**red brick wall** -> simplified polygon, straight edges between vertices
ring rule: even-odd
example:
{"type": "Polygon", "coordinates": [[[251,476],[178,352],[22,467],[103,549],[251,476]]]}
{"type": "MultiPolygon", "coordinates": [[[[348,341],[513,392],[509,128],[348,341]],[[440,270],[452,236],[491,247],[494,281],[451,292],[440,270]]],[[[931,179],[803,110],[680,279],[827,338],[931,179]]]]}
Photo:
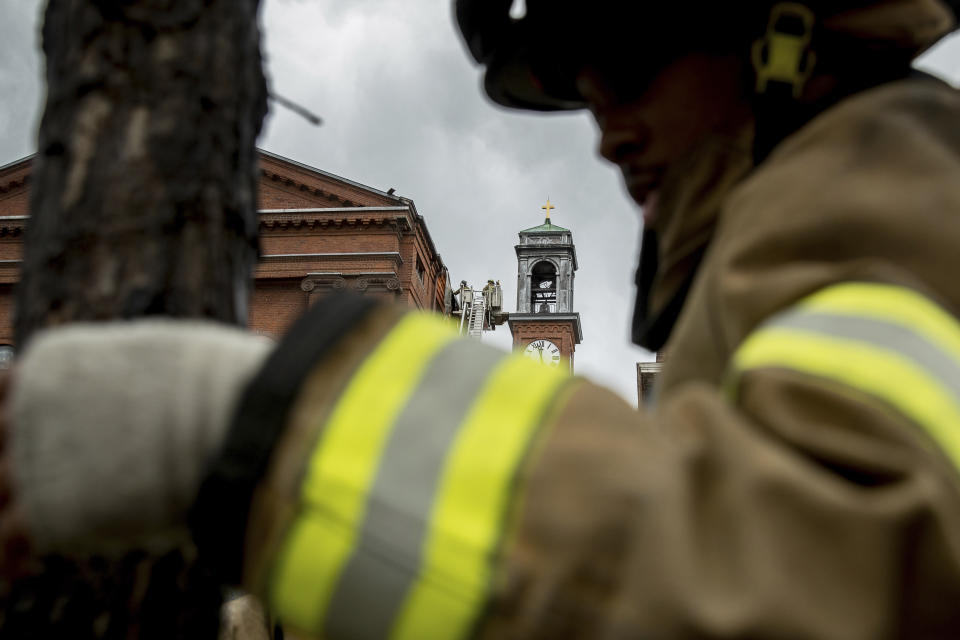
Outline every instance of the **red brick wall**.
{"type": "Polygon", "coordinates": [[[280,337],[295,319],[306,309],[308,294],[300,289],[300,278],[295,280],[257,281],[251,298],[251,305],[248,321],[249,326],[259,332],[274,338],[280,337]]]}
{"type": "Polygon", "coordinates": [[[0,195],[0,211],[4,211],[3,215],[26,215],[29,209],[29,196],[27,190],[22,190],[18,192],[0,195]]]}
{"type": "MultiPolygon", "coordinates": [[[[324,295],[322,288],[306,292],[304,282],[310,273],[342,273],[350,287],[369,295],[426,309],[442,309],[443,300],[437,284],[444,267],[428,239],[429,234],[411,202],[328,175],[267,154],[262,154],[259,209],[337,209],[374,206],[374,210],[331,211],[314,214],[262,214],[260,229],[262,258],[256,268],[248,324],[253,329],[277,338],[307,306],[308,302],[324,295]],[[359,274],[396,274],[400,290],[387,289],[383,281],[358,289],[359,274]],[[301,256],[275,259],[268,256],[296,254],[345,254],[381,254],[365,256],[301,256]],[[417,256],[425,267],[422,283],[416,272],[417,256]]],[[[20,259],[22,248],[22,221],[0,222],[0,345],[12,340],[12,284],[18,280],[18,263],[2,261],[20,259]]],[[[0,171],[0,216],[28,215],[28,183],[30,160],[0,171]]]]}
{"type": "Polygon", "coordinates": [[[4,230],[0,224],[0,282],[4,282],[11,283],[17,281],[18,270],[11,266],[4,266],[11,264],[3,261],[18,260],[22,257],[22,232],[11,232],[8,230],[4,230]]]}
{"type": "Polygon", "coordinates": [[[0,345],[8,345],[13,343],[13,332],[12,328],[13,322],[13,298],[12,285],[8,284],[0,285],[0,345]]]}
{"type": "Polygon", "coordinates": [[[27,215],[29,210],[29,193],[27,187],[31,164],[29,160],[0,170],[0,215],[4,216],[19,215],[27,215]]]}
{"type": "Polygon", "coordinates": [[[296,229],[263,231],[261,238],[262,255],[280,254],[327,253],[350,252],[383,252],[396,251],[400,249],[396,233],[390,229],[382,228],[362,229],[352,228],[346,229],[300,230],[296,229]]]}

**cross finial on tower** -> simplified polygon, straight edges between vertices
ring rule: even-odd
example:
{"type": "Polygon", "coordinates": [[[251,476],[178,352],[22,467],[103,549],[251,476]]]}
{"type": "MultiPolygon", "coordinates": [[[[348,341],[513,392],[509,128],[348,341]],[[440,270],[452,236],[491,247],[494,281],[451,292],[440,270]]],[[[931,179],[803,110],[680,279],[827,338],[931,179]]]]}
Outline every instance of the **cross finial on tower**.
{"type": "Polygon", "coordinates": [[[545,210],[546,214],[545,218],[545,223],[548,224],[550,223],[550,210],[557,208],[551,204],[548,196],[546,204],[547,205],[541,206],[541,210],[545,210]]]}

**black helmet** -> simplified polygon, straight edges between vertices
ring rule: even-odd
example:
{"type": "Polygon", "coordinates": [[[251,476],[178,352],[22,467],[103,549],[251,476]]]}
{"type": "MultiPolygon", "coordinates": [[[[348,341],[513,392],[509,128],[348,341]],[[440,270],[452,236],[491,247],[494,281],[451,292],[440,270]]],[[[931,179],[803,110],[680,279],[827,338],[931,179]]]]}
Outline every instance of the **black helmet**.
{"type": "Polygon", "coordinates": [[[513,108],[543,111],[583,109],[586,105],[575,86],[576,74],[584,61],[619,56],[632,49],[640,59],[667,49],[655,30],[643,26],[667,24],[677,11],[667,6],[676,3],[646,3],[627,0],[594,0],[589,4],[580,0],[527,0],[525,16],[515,19],[509,15],[514,0],[455,0],[456,19],[472,57],[486,67],[484,82],[486,92],[496,103],[513,108]]]}
{"type": "MultiPolygon", "coordinates": [[[[526,0],[526,12],[521,18],[512,18],[509,11],[516,0],[455,0],[456,19],[467,46],[475,60],[486,67],[484,82],[486,93],[498,104],[513,108],[542,111],[583,109],[586,105],[575,84],[576,75],[585,64],[614,65],[638,87],[671,59],[691,49],[708,50],[718,46],[742,45],[747,52],[752,40],[763,33],[774,0],[742,0],[736,4],[711,0],[688,0],[684,2],[648,2],[630,0],[526,0]]],[[[821,15],[838,14],[841,10],[877,4],[885,0],[800,0],[821,15]]],[[[960,13],[960,0],[946,0],[955,15],[960,13]]]]}

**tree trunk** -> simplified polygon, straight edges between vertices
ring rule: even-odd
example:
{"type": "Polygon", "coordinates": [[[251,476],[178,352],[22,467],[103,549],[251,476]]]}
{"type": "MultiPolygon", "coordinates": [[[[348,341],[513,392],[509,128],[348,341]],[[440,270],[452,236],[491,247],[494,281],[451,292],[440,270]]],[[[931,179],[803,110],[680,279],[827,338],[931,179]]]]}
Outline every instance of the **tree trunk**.
{"type": "Polygon", "coordinates": [[[255,142],[266,107],[266,91],[260,63],[256,0],[50,0],[46,13],[42,42],[47,60],[48,99],[40,131],[32,185],[31,214],[22,279],[18,289],[17,340],[22,345],[34,329],[64,322],[157,314],[215,318],[234,323],[244,323],[246,288],[256,249],[255,199],[257,160],[255,142]]]}
{"type": "MultiPolygon", "coordinates": [[[[31,209],[15,321],[16,341],[21,348],[36,329],[61,323],[155,315],[213,318],[240,325],[245,322],[249,277],[256,258],[256,140],[266,108],[266,88],[261,66],[257,12],[259,0],[49,0],[42,32],[48,91],[32,179],[31,209]]],[[[183,549],[158,559],[135,553],[115,563],[97,559],[77,565],[51,557],[41,578],[6,589],[0,620],[0,636],[14,638],[216,638],[220,587],[196,560],[194,549],[183,549]]]]}

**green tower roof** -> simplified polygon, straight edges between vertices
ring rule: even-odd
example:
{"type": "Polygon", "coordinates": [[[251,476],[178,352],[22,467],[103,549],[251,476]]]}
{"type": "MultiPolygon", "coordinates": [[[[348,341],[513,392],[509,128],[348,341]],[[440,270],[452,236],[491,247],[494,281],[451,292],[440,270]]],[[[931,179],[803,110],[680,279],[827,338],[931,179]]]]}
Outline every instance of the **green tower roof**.
{"type": "Polygon", "coordinates": [[[544,224],[520,231],[520,233],[556,232],[569,232],[569,229],[552,224],[549,218],[547,218],[544,223],[544,224]]]}

